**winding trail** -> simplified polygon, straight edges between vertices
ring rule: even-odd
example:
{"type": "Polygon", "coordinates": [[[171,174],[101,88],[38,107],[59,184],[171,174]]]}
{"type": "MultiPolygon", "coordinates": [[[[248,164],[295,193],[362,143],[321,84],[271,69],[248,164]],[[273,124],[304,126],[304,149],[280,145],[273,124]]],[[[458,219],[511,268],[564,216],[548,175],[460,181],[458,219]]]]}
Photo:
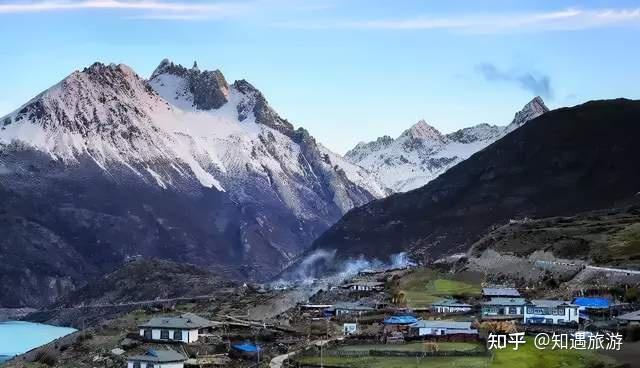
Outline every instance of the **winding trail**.
{"type": "MultiPolygon", "coordinates": [[[[289,358],[300,352],[301,350],[296,351],[292,352],[274,357],[270,362],[269,368],[281,368],[285,361],[289,358]]],[[[319,347],[323,346],[327,344],[332,341],[341,340],[345,337],[339,337],[334,339],[324,340],[316,340],[311,342],[310,345],[315,345],[319,347]]]]}

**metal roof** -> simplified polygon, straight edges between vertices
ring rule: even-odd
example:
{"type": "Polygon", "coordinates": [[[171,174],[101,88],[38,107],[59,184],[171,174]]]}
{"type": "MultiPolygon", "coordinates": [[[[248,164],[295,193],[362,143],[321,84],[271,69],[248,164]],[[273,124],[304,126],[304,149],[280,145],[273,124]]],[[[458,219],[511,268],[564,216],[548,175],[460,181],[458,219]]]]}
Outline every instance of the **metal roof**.
{"type": "Polygon", "coordinates": [[[300,308],[307,309],[325,309],[333,307],[333,305],[329,304],[304,304],[300,305],[300,308]]]}
{"type": "Polygon", "coordinates": [[[575,304],[581,307],[592,309],[605,309],[609,308],[611,303],[607,298],[597,297],[578,297],[573,300],[573,304],[575,304]]]}
{"type": "Polygon", "coordinates": [[[175,351],[171,350],[149,350],[143,355],[136,355],[126,358],[133,361],[152,362],[160,363],[179,362],[187,360],[187,358],[181,354],[175,351]]]}
{"type": "Polygon", "coordinates": [[[490,300],[482,303],[484,305],[493,305],[514,306],[525,305],[526,303],[525,299],[523,298],[505,298],[495,297],[490,300]]]}
{"type": "Polygon", "coordinates": [[[435,306],[440,306],[459,307],[471,307],[471,305],[469,304],[461,303],[456,300],[452,299],[442,299],[441,301],[435,302],[430,305],[435,306]]]}
{"type": "Polygon", "coordinates": [[[352,302],[339,302],[335,304],[334,305],[333,309],[337,310],[338,309],[346,310],[365,311],[369,311],[374,310],[374,308],[356,303],[352,302]]]}
{"type": "Polygon", "coordinates": [[[620,320],[631,321],[640,321],[640,310],[639,310],[637,311],[636,311],[624,314],[617,317],[616,318],[620,320]]]}
{"type": "Polygon", "coordinates": [[[577,307],[577,305],[573,304],[572,303],[568,301],[559,300],[537,299],[539,300],[532,300],[528,303],[526,304],[539,307],[548,308],[555,308],[561,306],[570,306],[577,307]]]}
{"type": "Polygon", "coordinates": [[[457,329],[466,330],[471,329],[472,322],[457,321],[447,320],[422,320],[410,325],[410,327],[421,328],[436,328],[457,329]]]}
{"type": "Polygon", "coordinates": [[[214,323],[194,314],[187,313],[177,317],[154,317],[145,323],[140,325],[141,328],[160,328],[183,329],[197,329],[214,326],[214,323]]]}
{"type": "Polygon", "coordinates": [[[482,292],[484,296],[493,297],[498,297],[502,296],[507,297],[517,297],[521,296],[518,290],[514,288],[502,288],[488,287],[482,289],[482,292]]]}
{"type": "Polygon", "coordinates": [[[383,323],[386,324],[407,325],[415,323],[418,321],[415,317],[408,315],[403,315],[399,316],[392,316],[384,320],[383,323]]]}
{"type": "Polygon", "coordinates": [[[359,282],[354,282],[343,285],[343,287],[358,286],[377,287],[385,286],[383,282],[371,281],[361,281],[359,282]]]}
{"type": "Polygon", "coordinates": [[[260,346],[254,344],[248,343],[244,343],[242,344],[236,344],[232,345],[232,348],[243,352],[252,353],[260,352],[262,350],[260,346]]]}

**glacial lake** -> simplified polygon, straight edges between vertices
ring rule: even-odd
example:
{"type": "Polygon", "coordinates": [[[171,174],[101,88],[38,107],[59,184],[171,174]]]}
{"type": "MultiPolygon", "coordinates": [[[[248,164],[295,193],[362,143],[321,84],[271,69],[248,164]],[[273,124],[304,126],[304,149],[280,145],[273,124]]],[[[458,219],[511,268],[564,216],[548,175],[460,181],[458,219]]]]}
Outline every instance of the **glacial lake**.
{"type": "Polygon", "coordinates": [[[7,360],[14,356],[28,351],[32,349],[50,342],[56,339],[76,331],[75,329],[28,322],[16,321],[8,321],[6,322],[0,322],[0,362],[7,360]]]}

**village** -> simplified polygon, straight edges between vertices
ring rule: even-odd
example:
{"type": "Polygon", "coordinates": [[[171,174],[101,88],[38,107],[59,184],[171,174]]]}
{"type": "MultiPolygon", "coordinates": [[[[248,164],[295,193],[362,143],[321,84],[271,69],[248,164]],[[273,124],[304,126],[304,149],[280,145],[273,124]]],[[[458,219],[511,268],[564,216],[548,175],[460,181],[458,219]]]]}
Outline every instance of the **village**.
{"type": "Polygon", "coordinates": [[[403,268],[387,270],[364,270],[336,285],[325,284],[305,300],[296,303],[290,295],[297,289],[269,290],[257,285],[243,285],[239,294],[229,294],[218,301],[244,300],[232,310],[215,307],[206,299],[138,309],[102,325],[81,331],[16,359],[16,366],[86,366],[92,366],[140,368],[227,367],[436,367],[517,367],[516,361],[545,357],[546,361],[558,361],[568,367],[623,367],[618,358],[638,350],[640,337],[640,308],[635,287],[622,290],[607,288],[576,291],[523,287],[487,281],[482,274],[467,271],[454,273],[430,268],[403,268]],[[593,351],[554,350],[536,351],[531,341],[539,333],[568,335],[617,333],[624,341],[621,349],[607,349],[604,345],[593,351]],[[491,349],[488,342],[489,335],[522,333],[525,344],[518,349],[491,349]],[[287,308],[277,308],[263,319],[254,318],[251,309],[284,302],[292,304],[287,308]]]}

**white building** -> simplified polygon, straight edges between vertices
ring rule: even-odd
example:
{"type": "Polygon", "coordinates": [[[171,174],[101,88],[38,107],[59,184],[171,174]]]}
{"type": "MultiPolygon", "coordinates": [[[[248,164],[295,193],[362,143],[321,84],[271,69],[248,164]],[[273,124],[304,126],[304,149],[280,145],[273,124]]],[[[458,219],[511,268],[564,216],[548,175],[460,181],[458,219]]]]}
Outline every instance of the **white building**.
{"type": "Polygon", "coordinates": [[[376,282],[362,281],[360,282],[356,282],[343,285],[343,289],[344,288],[354,291],[380,291],[384,290],[384,282],[376,282]]]}
{"type": "Polygon", "coordinates": [[[578,323],[579,319],[578,308],[580,307],[567,301],[557,300],[531,300],[531,302],[526,304],[524,315],[524,324],[557,324],[578,323]]]}
{"type": "Polygon", "coordinates": [[[526,302],[524,298],[509,298],[495,297],[490,300],[482,303],[482,319],[501,319],[505,320],[516,319],[521,319],[523,316],[526,302]]]}
{"type": "Polygon", "coordinates": [[[421,336],[439,336],[456,334],[477,335],[478,333],[477,329],[471,328],[471,322],[467,322],[444,320],[422,320],[410,325],[409,328],[412,335],[421,336]]]}
{"type": "Polygon", "coordinates": [[[143,355],[138,355],[127,357],[127,368],[183,368],[187,358],[181,354],[172,350],[149,350],[143,355]]]}
{"type": "Polygon", "coordinates": [[[357,324],[355,323],[344,323],[343,326],[343,333],[345,336],[350,335],[357,333],[357,324]]]}
{"type": "Polygon", "coordinates": [[[212,328],[214,323],[196,315],[188,313],[177,317],[156,317],[139,326],[139,333],[145,340],[152,341],[176,341],[186,343],[192,343],[198,340],[201,332],[204,332],[205,329],[212,328]]]}
{"type": "Polygon", "coordinates": [[[334,305],[333,309],[336,316],[351,315],[355,315],[359,316],[366,313],[376,310],[374,308],[362,305],[357,303],[347,302],[339,302],[334,305]]]}
{"type": "Polygon", "coordinates": [[[437,302],[431,303],[431,311],[437,313],[466,313],[472,311],[472,306],[469,304],[461,303],[456,300],[450,299],[444,299],[437,302]]]}

